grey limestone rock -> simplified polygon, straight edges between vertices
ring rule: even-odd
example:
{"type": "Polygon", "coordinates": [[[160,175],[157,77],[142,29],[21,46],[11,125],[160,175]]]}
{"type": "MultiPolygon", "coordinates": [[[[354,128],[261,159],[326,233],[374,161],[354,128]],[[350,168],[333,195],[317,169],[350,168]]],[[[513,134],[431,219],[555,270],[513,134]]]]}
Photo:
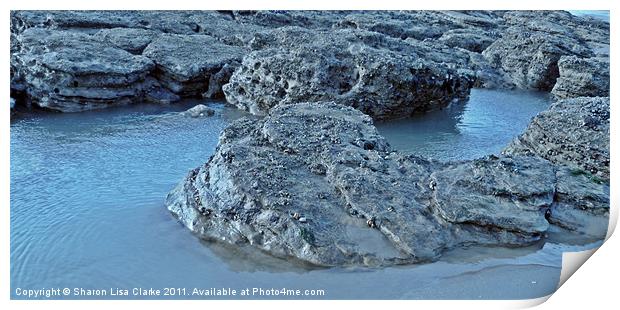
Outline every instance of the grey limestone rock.
{"type": "Polygon", "coordinates": [[[349,107],[331,102],[277,105],[262,119],[241,119],[223,131],[217,151],[207,163],[193,170],[167,197],[166,206],[181,222],[202,239],[235,244],[248,244],[276,256],[292,257],[321,266],[361,265],[378,266],[412,263],[435,260],[447,249],[466,244],[522,246],[540,240],[549,227],[549,220],[579,232],[590,232],[579,225],[580,207],[571,201],[595,202],[588,214],[601,224],[607,215],[605,184],[596,183],[576,194],[572,193],[557,198],[556,186],[561,191],[580,182],[574,175],[556,174],[557,167],[541,158],[530,156],[493,156],[466,162],[440,163],[413,156],[405,156],[393,151],[373,125],[371,118],[349,107]]]}
{"type": "Polygon", "coordinates": [[[86,34],[71,32],[29,28],[18,37],[20,49],[14,55],[29,98],[40,107],[67,112],[74,112],[134,102],[141,97],[154,83],[146,78],[154,66],[153,62],[144,56],[134,55],[124,50],[102,44],[86,34]]]}
{"type": "Polygon", "coordinates": [[[575,56],[562,56],[558,62],[559,72],[559,77],[552,91],[553,95],[558,98],[591,97],[605,97],[609,96],[610,83],[609,66],[609,58],[579,58],[575,56]]]}
{"type": "Polygon", "coordinates": [[[539,113],[531,122],[525,132],[513,140],[503,152],[507,154],[515,154],[536,155],[548,160],[555,164],[567,166],[605,181],[609,180],[609,170],[610,158],[609,147],[610,139],[609,132],[610,124],[609,120],[610,114],[609,97],[580,97],[561,100],[553,104],[549,110],[539,113]]]}
{"type": "MultiPolygon", "coordinates": [[[[227,64],[240,61],[244,54],[244,48],[224,44],[213,37],[205,35],[188,35],[166,34],[158,37],[145,48],[143,55],[151,59],[158,66],[154,74],[163,86],[182,96],[197,96],[210,87],[221,88],[221,85],[209,85],[211,76],[216,74],[227,64]]],[[[214,78],[213,82],[222,82],[214,78]]]]}

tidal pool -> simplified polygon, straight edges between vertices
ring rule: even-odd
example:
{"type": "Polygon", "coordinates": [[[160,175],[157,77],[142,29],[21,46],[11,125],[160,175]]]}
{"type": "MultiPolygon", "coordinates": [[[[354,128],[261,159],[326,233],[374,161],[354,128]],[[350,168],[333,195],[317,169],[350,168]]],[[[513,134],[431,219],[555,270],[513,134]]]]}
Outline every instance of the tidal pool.
{"type": "Polygon", "coordinates": [[[514,137],[523,132],[534,116],[549,107],[551,99],[548,93],[481,89],[472,89],[469,100],[465,102],[457,102],[444,109],[429,112],[409,118],[386,122],[379,122],[375,124],[380,132],[388,141],[394,149],[402,152],[445,161],[454,160],[474,159],[490,154],[498,154],[514,137]]]}
{"type": "MultiPolygon", "coordinates": [[[[589,248],[599,243],[585,245],[561,238],[523,248],[464,248],[447,253],[440,261],[429,264],[376,269],[360,268],[315,268],[271,257],[248,248],[238,248],[201,242],[171,216],[163,204],[166,194],[193,168],[204,163],[214,151],[221,129],[244,114],[222,103],[206,102],[217,111],[215,117],[188,118],[170,113],[187,109],[198,102],[170,106],[141,105],[74,114],[43,114],[27,115],[11,124],[10,202],[11,296],[17,299],[25,298],[15,292],[27,289],[76,288],[105,290],[108,296],[61,296],[53,298],[240,298],[421,299],[425,298],[508,299],[541,297],[554,291],[559,280],[562,252],[589,248]],[[240,291],[247,289],[300,289],[302,296],[278,295],[260,295],[240,296],[240,291]],[[173,288],[176,296],[133,296],[133,288],[158,289],[173,288]],[[192,295],[194,287],[204,293],[223,288],[237,290],[237,296],[214,296],[192,295]],[[110,292],[129,290],[130,296],[110,296],[110,292]]],[[[380,129],[397,148],[439,158],[470,158],[497,151],[515,135],[525,128],[530,117],[549,104],[542,95],[475,90],[466,106],[456,106],[412,120],[380,125],[380,129]],[[449,140],[432,140],[443,135],[453,138],[449,140]],[[507,130],[497,124],[509,122],[507,130]],[[484,143],[493,136],[493,143],[484,143]]]]}

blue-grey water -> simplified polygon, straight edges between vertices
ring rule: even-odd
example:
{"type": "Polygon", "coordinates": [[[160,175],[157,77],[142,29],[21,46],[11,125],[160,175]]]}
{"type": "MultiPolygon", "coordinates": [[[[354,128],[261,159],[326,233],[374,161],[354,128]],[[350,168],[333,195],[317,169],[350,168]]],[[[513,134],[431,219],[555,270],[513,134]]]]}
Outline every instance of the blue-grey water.
{"type": "Polygon", "coordinates": [[[393,148],[402,152],[414,154],[445,161],[477,158],[490,154],[497,154],[518,134],[522,132],[537,113],[546,109],[550,103],[550,95],[545,92],[532,92],[478,89],[472,89],[469,101],[465,102],[454,103],[446,108],[410,118],[392,121],[375,123],[379,131],[389,141],[393,148]]]}
{"type": "Polygon", "coordinates": [[[608,10],[569,10],[569,11],[572,15],[579,16],[585,16],[590,17],[604,21],[608,22],[609,24],[610,20],[610,11],[608,10]]]}
{"type": "MultiPolygon", "coordinates": [[[[163,205],[164,197],[190,169],[204,163],[214,151],[220,131],[242,113],[221,103],[207,103],[217,111],[216,116],[196,119],[183,117],[173,112],[190,108],[195,102],[172,106],[141,105],[75,114],[37,114],[23,117],[11,124],[10,203],[11,297],[22,300],[24,290],[69,288],[70,294],[51,298],[272,298],[264,295],[239,296],[245,288],[277,289],[324,290],[325,296],[274,296],[278,298],[385,299],[457,298],[531,298],[547,295],[555,290],[560,273],[562,251],[584,249],[592,245],[577,245],[569,239],[544,243],[518,249],[486,248],[459,249],[449,253],[439,262],[414,266],[375,269],[357,268],[314,269],[270,257],[247,248],[235,249],[216,244],[204,244],[173,219],[163,205]],[[136,296],[134,288],[174,289],[183,296],[136,296]],[[237,296],[208,296],[192,295],[194,289],[229,288],[237,291],[237,296]],[[75,296],[75,288],[104,290],[106,296],[75,296]],[[111,293],[127,289],[130,296],[112,296],[111,293]]],[[[455,107],[428,116],[433,122],[420,118],[403,121],[394,126],[408,130],[405,136],[389,136],[392,143],[405,151],[414,150],[439,157],[475,157],[480,152],[494,152],[524,129],[530,116],[547,107],[548,101],[536,93],[497,92],[475,90],[465,107],[455,107]],[[425,143],[440,136],[445,140],[439,144],[425,143]],[[494,143],[486,143],[491,135],[494,143]]],[[[388,125],[381,125],[381,132],[389,132],[388,125]]]]}

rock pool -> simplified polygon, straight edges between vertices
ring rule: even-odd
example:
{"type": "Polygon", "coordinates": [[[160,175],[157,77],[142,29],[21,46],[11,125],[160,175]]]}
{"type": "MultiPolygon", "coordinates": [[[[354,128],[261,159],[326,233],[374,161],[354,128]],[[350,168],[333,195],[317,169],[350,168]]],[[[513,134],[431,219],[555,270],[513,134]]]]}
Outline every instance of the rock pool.
{"type": "MultiPolygon", "coordinates": [[[[194,289],[231,288],[240,291],[246,288],[324,290],[325,296],[306,296],[302,298],[359,299],[422,299],[433,298],[512,299],[540,297],[554,292],[559,279],[562,252],[587,249],[599,243],[594,240],[575,240],[550,236],[547,242],[524,248],[470,248],[454,250],[435,263],[378,269],[360,268],[318,269],[271,257],[246,248],[236,249],[216,244],[203,246],[162,207],[165,196],[189,170],[203,163],[215,149],[220,131],[242,113],[219,102],[206,103],[217,111],[215,116],[204,118],[185,118],[168,112],[182,111],[198,103],[194,101],[172,106],[139,105],[75,114],[44,114],[28,115],[11,123],[11,290],[14,299],[16,289],[65,288],[105,289],[162,288],[184,288],[187,295],[194,289]]],[[[545,96],[537,93],[473,90],[470,102],[411,119],[379,124],[379,129],[396,149],[445,160],[473,158],[500,150],[515,136],[524,130],[532,116],[546,108],[549,102],[545,96]]],[[[181,298],[241,298],[233,296],[185,296],[181,298]]],[[[254,296],[248,298],[300,298],[291,296],[254,296]]],[[[165,296],[159,298],[176,298],[180,296],[165,296]]]]}

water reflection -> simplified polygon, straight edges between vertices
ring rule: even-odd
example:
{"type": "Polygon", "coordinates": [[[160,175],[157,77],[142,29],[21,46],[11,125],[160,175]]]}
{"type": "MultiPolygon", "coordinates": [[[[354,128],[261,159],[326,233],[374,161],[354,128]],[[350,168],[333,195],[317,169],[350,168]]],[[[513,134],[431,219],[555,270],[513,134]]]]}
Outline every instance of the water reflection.
{"type": "Polygon", "coordinates": [[[376,125],[380,133],[385,136],[393,148],[402,152],[447,161],[478,158],[490,154],[499,153],[511,140],[525,129],[534,115],[548,108],[550,101],[548,93],[534,92],[476,89],[472,89],[470,99],[466,102],[453,104],[446,108],[405,119],[388,122],[378,122],[376,125]]]}

